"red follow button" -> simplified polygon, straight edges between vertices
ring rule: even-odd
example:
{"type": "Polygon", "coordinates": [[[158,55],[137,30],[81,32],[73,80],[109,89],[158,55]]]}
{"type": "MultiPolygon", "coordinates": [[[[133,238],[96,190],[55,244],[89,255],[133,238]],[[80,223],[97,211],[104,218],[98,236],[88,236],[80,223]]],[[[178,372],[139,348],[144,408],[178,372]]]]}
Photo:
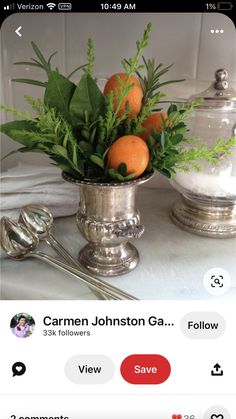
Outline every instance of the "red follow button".
{"type": "Polygon", "coordinates": [[[164,357],[160,355],[152,354],[134,354],[136,355],[131,355],[125,358],[122,363],[120,368],[121,374],[124,380],[131,384],[161,384],[167,380],[171,372],[171,367],[169,361],[164,357]]]}

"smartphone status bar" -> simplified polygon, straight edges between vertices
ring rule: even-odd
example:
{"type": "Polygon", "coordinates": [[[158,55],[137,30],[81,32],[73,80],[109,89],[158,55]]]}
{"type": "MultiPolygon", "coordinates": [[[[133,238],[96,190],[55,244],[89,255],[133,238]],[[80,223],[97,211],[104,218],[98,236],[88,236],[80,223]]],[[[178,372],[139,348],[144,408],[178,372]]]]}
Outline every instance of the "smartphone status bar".
{"type": "Polygon", "coordinates": [[[213,12],[225,12],[233,15],[232,9],[234,8],[233,2],[213,2],[207,3],[206,1],[200,0],[196,2],[183,1],[179,2],[153,2],[153,0],[146,0],[145,2],[141,0],[127,1],[123,0],[119,1],[94,0],[91,2],[77,2],[76,0],[72,0],[69,2],[53,1],[43,2],[37,1],[11,2],[4,0],[2,7],[3,11],[7,13],[32,12],[45,12],[49,13],[64,12],[107,12],[112,13],[119,12],[126,13],[130,12],[134,13],[148,13],[153,12],[166,13],[213,12]]]}

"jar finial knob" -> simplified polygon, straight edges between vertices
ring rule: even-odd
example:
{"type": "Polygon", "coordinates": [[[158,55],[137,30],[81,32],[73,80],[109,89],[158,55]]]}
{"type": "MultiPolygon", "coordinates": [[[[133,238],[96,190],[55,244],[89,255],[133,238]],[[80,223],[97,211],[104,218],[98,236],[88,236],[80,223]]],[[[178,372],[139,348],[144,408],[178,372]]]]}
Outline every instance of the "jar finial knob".
{"type": "Polygon", "coordinates": [[[228,84],[227,77],[228,79],[228,74],[227,70],[223,69],[219,69],[215,72],[215,76],[216,82],[215,80],[214,86],[216,90],[224,90],[228,89],[228,84]]]}

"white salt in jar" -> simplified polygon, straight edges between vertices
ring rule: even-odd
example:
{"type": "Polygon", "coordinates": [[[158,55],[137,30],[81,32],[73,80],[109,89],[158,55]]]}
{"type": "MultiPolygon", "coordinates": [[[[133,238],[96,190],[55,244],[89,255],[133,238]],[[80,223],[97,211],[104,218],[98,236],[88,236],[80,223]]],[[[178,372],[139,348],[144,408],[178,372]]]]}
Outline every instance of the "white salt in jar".
{"type": "MultiPolygon", "coordinates": [[[[178,190],[181,194],[181,198],[174,205],[171,211],[171,217],[173,221],[181,227],[193,233],[210,237],[232,237],[236,236],[236,147],[233,147],[231,155],[223,155],[219,156],[218,164],[211,164],[204,162],[198,162],[201,168],[200,172],[192,171],[188,173],[178,172],[171,182],[174,188],[178,190]]],[[[227,70],[221,69],[215,72],[216,81],[205,91],[190,97],[190,101],[201,97],[203,101],[194,112],[188,121],[189,135],[199,137],[203,140],[205,144],[210,146],[215,142],[218,137],[226,140],[233,136],[236,136],[236,93],[233,89],[229,87],[227,80],[227,70]]]]}

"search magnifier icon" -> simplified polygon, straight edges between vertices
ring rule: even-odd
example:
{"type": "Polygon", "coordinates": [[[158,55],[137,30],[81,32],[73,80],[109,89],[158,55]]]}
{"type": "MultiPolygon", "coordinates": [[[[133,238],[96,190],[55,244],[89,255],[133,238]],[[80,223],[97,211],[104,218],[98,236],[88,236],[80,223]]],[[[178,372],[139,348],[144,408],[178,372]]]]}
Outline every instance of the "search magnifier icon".
{"type": "Polygon", "coordinates": [[[203,279],[203,284],[205,288],[208,293],[214,296],[221,296],[225,294],[230,289],[231,285],[231,278],[229,272],[224,269],[220,267],[210,268],[207,272],[205,272],[203,279]]]}
{"type": "Polygon", "coordinates": [[[220,278],[223,282],[223,278],[224,279],[222,275],[219,275],[219,277],[217,277],[214,275],[212,275],[211,278],[213,282],[211,283],[211,287],[215,288],[217,286],[220,288],[222,288],[224,284],[220,281],[220,278]]]}

